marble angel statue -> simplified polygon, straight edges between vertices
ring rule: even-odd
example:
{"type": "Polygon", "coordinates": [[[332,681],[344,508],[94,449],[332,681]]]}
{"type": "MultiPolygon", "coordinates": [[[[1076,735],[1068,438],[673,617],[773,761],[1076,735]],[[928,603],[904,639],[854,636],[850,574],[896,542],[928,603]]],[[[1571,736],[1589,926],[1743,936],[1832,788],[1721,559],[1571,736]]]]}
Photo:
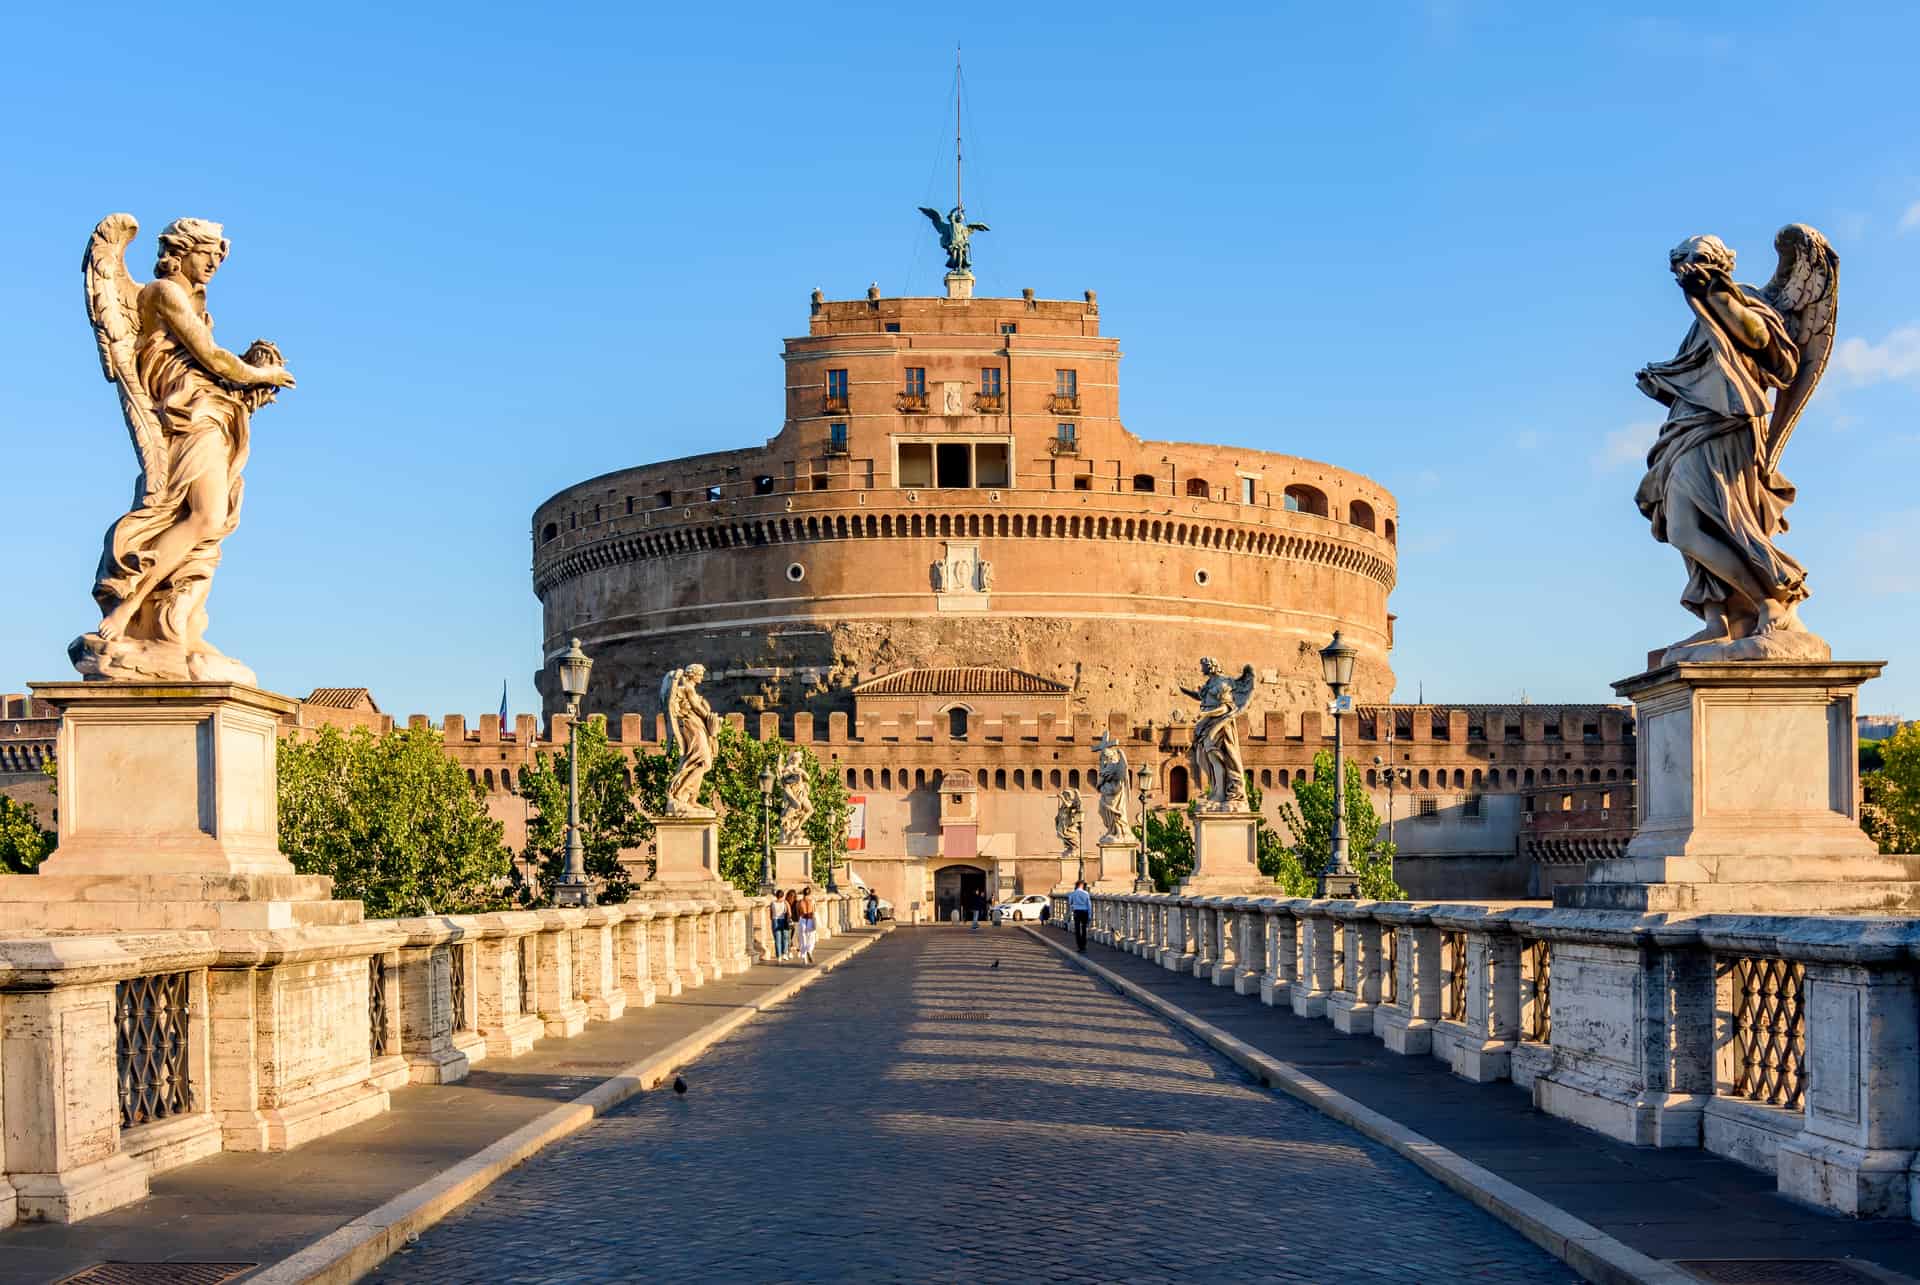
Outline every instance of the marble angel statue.
{"type": "Polygon", "coordinates": [[[661,703],[667,718],[671,745],[679,760],[667,788],[667,814],[671,816],[712,816],[714,812],[697,801],[706,774],[713,765],[720,720],[697,687],[705,675],[705,667],[697,663],[669,671],[662,680],[661,703]]]}
{"type": "Polygon", "coordinates": [[[1100,842],[1119,842],[1132,840],[1130,818],[1132,785],[1128,761],[1119,744],[1104,734],[1094,747],[1097,752],[1096,782],[1099,798],[1099,811],[1104,830],[1100,842]]]}
{"type": "Polygon", "coordinates": [[[68,652],[77,670],[90,678],[256,682],[252,671],[205,642],[206,601],[223,540],[237,529],[252,414],[295,383],[274,344],[259,339],[238,357],[215,343],[205,290],[229,252],[220,224],[193,218],[176,219],[160,232],[154,280],[141,286],[126,270],[125,251],[139,229],[131,215],[113,214],[102,220],[92,233],[82,264],[87,309],[106,379],[115,385],[140,470],[129,511],[108,530],[92,593],[104,615],[97,629],[73,641],[68,652]]]}
{"type": "Polygon", "coordinates": [[[1669,252],[1669,266],[1694,319],[1674,359],[1645,366],[1635,377],[1642,392],[1667,407],[1667,419],[1648,455],[1648,471],[1637,489],[1636,504],[1651,523],[1653,536],[1681,552],[1689,575],[1680,602],[1703,620],[1706,627],[1669,647],[1662,660],[1829,659],[1829,647],[1798,620],[1797,605],[1809,595],[1805,569],[1774,542],[1789,527],[1785,515],[1796,488],[1778,471],[1782,452],[1826,365],[1835,340],[1838,258],[1820,232],[1796,223],[1776,235],[1777,267],[1767,285],[1757,288],[1734,282],[1735,255],[1717,236],[1693,236],[1669,252]]]}
{"type": "Polygon", "coordinates": [[[1058,797],[1055,820],[1056,834],[1061,842],[1063,860],[1073,861],[1079,858],[1083,817],[1083,807],[1080,794],[1076,789],[1063,789],[1058,797]]]}
{"type": "Polygon", "coordinates": [[[780,820],[780,839],[783,844],[801,844],[809,841],[804,829],[814,812],[811,796],[811,787],[804,751],[797,747],[780,757],[778,777],[782,793],[780,820]]]}
{"type": "Polygon", "coordinates": [[[1245,767],[1237,720],[1250,704],[1256,681],[1253,665],[1246,665],[1238,678],[1228,679],[1214,659],[1201,658],[1202,682],[1197,689],[1179,689],[1200,704],[1192,726],[1190,761],[1200,810],[1222,812],[1246,810],[1245,767]]]}

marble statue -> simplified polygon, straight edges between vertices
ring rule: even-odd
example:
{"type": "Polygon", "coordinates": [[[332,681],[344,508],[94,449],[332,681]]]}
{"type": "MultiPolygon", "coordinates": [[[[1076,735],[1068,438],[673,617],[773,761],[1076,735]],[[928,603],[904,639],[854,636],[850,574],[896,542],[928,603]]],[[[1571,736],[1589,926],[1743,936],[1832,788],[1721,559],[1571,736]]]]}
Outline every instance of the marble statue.
{"type": "Polygon", "coordinates": [[[1063,859],[1067,861],[1077,860],[1080,851],[1083,816],[1083,807],[1080,794],[1077,790],[1069,788],[1061,791],[1055,817],[1056,833],[1061,842],[1063,859]]]}
{"type": "Polygon", "coordinates": [[[779,780],[783,796],[780,817],[780,839],[783,844],[800,844],[810,842],[804,828],[815,811],[811,800],[811,786],[803,750],[796,748],[780,757],[779,780]]]}
{"type": "Polygon", "coordinates": [[[1179,689],[1200,704],[1192,726],[1190,762],[1200,810],[1222,812],[1246,810],[1245,765],[1239,737],[1238,717],[1249,706],[1256,681],[1254,668],[1248,663],[1237,679],[1228,679],[1213,658],[1201,658],[1202,683],[1197,689],[1179,689]]]}
{"type": "Polygon", "coordinates": [[[667,814],[671,816],[713,816],[713,810],[699,805],[698,798],[704,778],[713,765],[720,720],[697,687],[705,675],[705,667],[697,663],[669,671],[662,681],[661,700],[668,721],[670,744],[679,760],[667,788],[667,814]]]}
{"type": "Polygon", "coordinates": [[[947,253],[947,266],[950,273],[971,273],[970,239],[971,233],[991,230],[986,223],[969,223],[961,206],[955,206],[944,219],[934,208],[919,207],[921,213],[927,216],[939,234],[941,247],[947,253]]]}
{"type": "Polygon", "coordinates": [[[934,592],[941,593],[945,591],[946,585],[946,564],[943,559],[930,564],[930,576],[931,586],[934,592]]]}
{"type": "Polygon", "coordinates": [[[979,592],[991,592],[993,585],[993,565],[991,561],[983,559],[979,561],[977,575],[979,592]]]}
{"type": "Polygon", "coordinates": [[[1112,740],[1110,735],[1103,735],[1094,747],[1097,752],[1096,782],[1099,796],[1099,810],[1104,829],[1100,842],[1119,842],[1132,840],[1130,815],[1132,786],[1129,763],[1120,745],[1112,740]]]}
{"type": "Polygon", "coordinates": [[[1774,542],[1789,527],[1785,515],[1796,489],[1778,470],[1783,449],[1823,373],[1833,346],[1837,300],[1837,256],[1819,231],[1794,223],[1775,236],[1778,265],[1769,283],[1757,289],[1734,282],[1735,255],[1717,236],[1693,236],[1669,252],[1669,267],[1694,318],[1675,358],[1643,367],[1635,376],[1641,392],[1669,408],[1635,497],[1656,538],[1682,553],[1689,576],[1680,600],[1706,627],[1667,648],[1662,660],[1830,659],[1829,646],[1800,623],[1796,608],[1808,595],[1805,569],[1774,542]]]}
{"type": "Polygon", "coordinates": [[[251,415],[295,383],[274,344],[258,339],[240,356],[215,343],[205,290],[227,255],[230,244],[219,224],[191,217],[175,220],[160,232],[154,280],[141,286],[126,270],[125,251],[139,229],[131,215],[113,213],[92,232],[82,265],[88,311],[105,377],[115,385],[140,469],[130,509],[108,530],[92,593],[104,614],[97,629],[74,640],[68,653],[77,670],[92,679],[256,682],[252,670],[206,643],[206,601],[222,543],[238,526],[251,415]]]}

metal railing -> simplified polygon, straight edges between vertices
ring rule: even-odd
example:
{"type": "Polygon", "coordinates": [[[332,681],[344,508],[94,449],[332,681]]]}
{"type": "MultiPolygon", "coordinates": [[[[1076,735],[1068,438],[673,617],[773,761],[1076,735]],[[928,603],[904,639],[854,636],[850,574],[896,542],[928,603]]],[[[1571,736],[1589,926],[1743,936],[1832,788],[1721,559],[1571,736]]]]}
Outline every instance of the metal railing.
{"type": "Polygon", "coordinates": [[[1735,1074],[1727,1096],[1794,1110],[1803,1109],[1806,1085],[1806,1021],[1804,1007],[1805,969],[1802,963],[1772,957],[1734,956],[1715,958],[1717,975],[1731,980],[1735,1074]]]}
{"type": "Polygon", "coordinates": [[[897,411],[909,413],[927,413],[929,405],[928,393],[923,392],[903,392],[896,395],[895,403],[897,411]]]}
{"type": "Polygon", "coordinates": [[[1079,414],[1081,409],[1081,398],[1076,394],[1065,394],[1056,393],[1049,394],[1046,409],[1049,414],[1079,414]]]}
{"type": "Polygon", "coordinates": [[[1526,946],[1526,956],[1532,989],[1531,1004],[1525,1039],[1535,1043],[1551,1044],[1551,944],[1545,939],[1535,939],[1526,946]]]}
{"type": "Polygon", "coordinates": [[[376,1059],[385,1056],[388,1050],[388,1002],[384,956],[376,955],[369,958],[369,992],[368,1011],[370,1048],[371,1056],[376,1059]]]}
{"type": "Polygon", "coordinates": [[[531,981],[533,973],[529,958],[530,953],[533,948],[534,938],[530,936],[523,936],[517,940],[516,962],[518,985],[518,1010],[520,1014],[525,1015],[536,1011],[531,993],[531,981]]]}
{"type": "Polygon", "coordinates": [[[1397,1004],[1399,996],[1397,960],[1398,952],[1398,933],[1392,924],[1383,924],[1381,931],[1382,1002],[1389,1005],[1397,1004]]]}
{"type": "Polygon", "coordinates": [[[192,1111],[193,1107],[189,1055],[192,975],[189,971],[137,976],[117,983],[115,998],[116,1044],[121,1128],[131,1128],[192,1111]]]}
{"type": "Polygon", "coordinates": [[[467,947],[457,943],[449,947],[449,999],[451,1011],[451,1031],[463,1032],[469,1029],[467,1010],[467,970],[466,965],[467,947]]]}
{"type": "Polygon", "coordinates": [[[1446,975],[1443,1003],[1442,1018],[1446,1020],[1464,1021],[1466,1014],[1466,933],[1459,931],[1443,931],[1441,935],[1442,955],[1442,967],[1446,975]]]}

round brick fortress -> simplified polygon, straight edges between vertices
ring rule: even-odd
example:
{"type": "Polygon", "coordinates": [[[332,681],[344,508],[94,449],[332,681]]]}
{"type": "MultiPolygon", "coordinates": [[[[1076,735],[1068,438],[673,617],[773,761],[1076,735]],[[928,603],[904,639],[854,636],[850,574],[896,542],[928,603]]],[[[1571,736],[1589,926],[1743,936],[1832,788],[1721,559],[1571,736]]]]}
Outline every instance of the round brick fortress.
{"type": "Polygon", "coordinates": [[[562,707],[552,661],[576,635],[596,660],[589,711],[656,713],[663,670],[696,661],[708,667],[708,695],[719,710],[851,713],[853,685],[907,667],[996,666],[1027,671],[1069,685],[1071,712],[1161,720],[1193,706],[1175,689],[1195,685],[1200,655],[1259,673],[1258,709],[1319,709],[1326,701],[1317,652],[1336,628],[1359,648],[1356,699],[1388,701],[1397,506],[1371,479],[1318,462],[1257,450],[1138,439],[1119,422],[1117,340],[1100,335],[1097,303],[1027,299],[878,298],[861,301],[813,301],[810,334],[785,343],[786,419],[766,446],[705,454],[615,472],[566,488],[539,506],[532,522],[534,588],[544,607],[543,669],[536,679],[549,711],[562,707]]]}

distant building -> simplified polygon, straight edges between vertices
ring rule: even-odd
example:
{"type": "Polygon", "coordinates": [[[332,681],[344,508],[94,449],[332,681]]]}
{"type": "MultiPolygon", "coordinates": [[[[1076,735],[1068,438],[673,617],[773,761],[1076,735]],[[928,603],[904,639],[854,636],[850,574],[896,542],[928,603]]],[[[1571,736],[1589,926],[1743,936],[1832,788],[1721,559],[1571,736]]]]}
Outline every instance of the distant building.
{"type": "Polygon", "coordinates": [[[1902,716],[1895,714],[1877,714],[1873,715],[1858,715],[1856,719],[1857,737],[1866,740],[1882,740],[1891,737],[1905,722],[1902,716]]]}

